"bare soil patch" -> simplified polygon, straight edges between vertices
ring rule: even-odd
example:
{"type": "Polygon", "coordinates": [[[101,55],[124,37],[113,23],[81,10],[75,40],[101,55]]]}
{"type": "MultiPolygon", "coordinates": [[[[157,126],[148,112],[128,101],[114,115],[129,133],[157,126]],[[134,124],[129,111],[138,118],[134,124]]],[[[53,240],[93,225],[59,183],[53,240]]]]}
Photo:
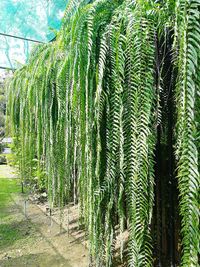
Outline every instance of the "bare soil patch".
{"type": "MultiPolygon", "coordinates": [[[[12,190],[11,183],[9,186],[9,190],[4,192],[0,192],[0,203],[1,205],[1,197],[6,200],[2,206],[0,205],[0,267],[58,267],[62,266],[69,267],[84,267],[88,266],[88,251],[79,241],[69,235],[66,230],[62,227],[54,220],[48,216],[35,204],[30,201],[25,205],[25,200],[23,196],[20,192],[20,181],[16,191],[16,186],[12,190]],[[26,213],[25,211],[25,207],[26,205],[26,213]]],[[[6,173],[9,172],[7,166],[4,170],[4,178],[6,173]]],[[[6,176],[10,178],[10,174],[6,176]]],[[[12,181],[8,179],[10,183],[12,181]]]]}

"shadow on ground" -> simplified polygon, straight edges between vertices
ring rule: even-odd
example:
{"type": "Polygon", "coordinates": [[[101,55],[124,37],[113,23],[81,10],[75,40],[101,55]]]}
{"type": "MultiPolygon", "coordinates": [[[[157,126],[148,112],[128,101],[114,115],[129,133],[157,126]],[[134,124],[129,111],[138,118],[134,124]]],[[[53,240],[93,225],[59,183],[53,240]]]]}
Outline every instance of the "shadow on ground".
{"type": "Polygon", "coordinates": [[[5,249],[10,246],[13,245],[20,240],[22,240],[22,242],[26,242],[26,240],[35,234],[35,230],[29,222],[30,221],[25,220],[18,222],[12,221],[9,223],[0,223],[0,251],[3,249],[5,249]]]}
{"type": "Polygon", "coordinates": [[[41,267],[45,266],[54,267],[62,267],[60,266],[67,267],[71,267],[71,265],[66,262],[66,259],[59,257],[61,256],[55,255],[50,255],[46,253],[40,253],[36,254],[31,254],[19,256],[20,257],[10,258],[9,256],[5,255],[3,260],[0,260],[0,266],[3,267],[41,267]]]}
{"type": "Polygon", "coordinates": [[[36,205],[27,200],[26,194],[21,194],[20,179],[10,179],[11,174],[6,177],[7,168],[5,169],[3,179],[0,174],[0,267],[80,267],[84,267],[88,266],[87,252],[83,246],[77,242],[72,242],[73,238],[68,236],[68,233],[63,229],[61,229],[60,224],[55,222],[36,205]],[[27,203],[26,206],[23,204],[27,203]]]}

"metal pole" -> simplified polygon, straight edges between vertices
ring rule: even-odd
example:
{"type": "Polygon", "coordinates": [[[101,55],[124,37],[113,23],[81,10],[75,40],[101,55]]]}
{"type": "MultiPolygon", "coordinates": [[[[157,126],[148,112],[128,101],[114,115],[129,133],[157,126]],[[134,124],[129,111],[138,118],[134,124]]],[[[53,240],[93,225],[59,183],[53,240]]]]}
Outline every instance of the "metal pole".
{"type": "Polygon", "coordinates": [[[4,36],[9,37],[15,38],[28,41],[39,43],[45,43],[41,41],[40,41],[27,38],[17,36],[3,33],[0,32],[0,35],[4,36]]]}
{"type": "Polygon", "coordinates": [[[6,67],[0,66],[0,69],[9,70],[15,71],[17,69],[6,67]]]}
{"type": "Polygon", "coordinates": [[[0,66],[0,69],[5,70],[10,70],[15,71],[17,69],[6,67],[4,67],[0,66]]]}

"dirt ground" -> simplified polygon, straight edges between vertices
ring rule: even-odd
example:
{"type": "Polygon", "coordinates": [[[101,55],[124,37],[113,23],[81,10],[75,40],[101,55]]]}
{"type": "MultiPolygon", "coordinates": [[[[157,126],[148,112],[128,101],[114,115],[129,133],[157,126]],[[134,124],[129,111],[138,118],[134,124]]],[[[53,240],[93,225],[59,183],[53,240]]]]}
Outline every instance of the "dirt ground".
{"type": "MultiPolygon", "coordinates": [[[[20,193],[21,189],[19,180],[15,179],[15,174],[13,173],[13,169],[5,165],[1,165],[0,168],[0,248],[0,267],[57,267],[61,266],[68,267],[84,267],[88,266],[88,252],[84,245],[82,244],[80,239],[72,237],[65,228],[61,227],[59,221],[56,222],[55,218],[50,217],[46,211],[33,202],[29,200],[20,193]]],[[[73,231],[76,232],[75,236],[80,237],[78,228],[73,231]]]]}
{"type": "Polygon", "coordinates": [[[18,178],[16,173],[15,170],[8,165],[0,165],[0,178],[18,178]]]}

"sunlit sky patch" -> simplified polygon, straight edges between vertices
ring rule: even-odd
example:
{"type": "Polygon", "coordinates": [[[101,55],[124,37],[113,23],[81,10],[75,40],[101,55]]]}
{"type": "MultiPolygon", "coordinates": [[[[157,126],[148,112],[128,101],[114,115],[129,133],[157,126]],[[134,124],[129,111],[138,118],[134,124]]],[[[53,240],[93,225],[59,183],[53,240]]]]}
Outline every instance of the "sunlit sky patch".
{"type": "MultiPolygon", "coordinates": [[[[59,30],[66,6],[68,0],[0,0],[0,33],[2,33],[29,39],[36,40],[42,42],[47,42],[53,39],[55,35],[51,29],[59,30]]],[[[6,67],[15,68],[26,62],[34,43],[0,35],[0,67],[6,67]]]]}

